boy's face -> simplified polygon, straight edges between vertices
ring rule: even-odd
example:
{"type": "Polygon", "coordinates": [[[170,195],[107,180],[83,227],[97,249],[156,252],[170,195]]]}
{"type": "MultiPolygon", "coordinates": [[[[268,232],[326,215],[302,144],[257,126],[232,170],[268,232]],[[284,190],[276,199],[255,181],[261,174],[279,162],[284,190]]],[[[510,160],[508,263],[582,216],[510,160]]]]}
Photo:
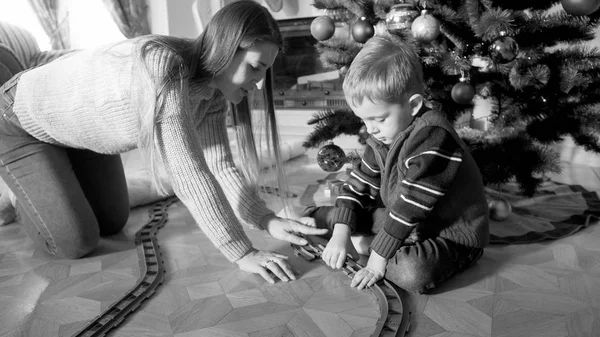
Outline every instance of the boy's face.
{"type": "Polygon", "coordinates": [[[419,111],[423,104],[423,97],[419,94],[415,94],[408,99],[403,98],[395,102],[382,102],[374,103],[370,100],[365,98],[361,105],[351,107],[355,115],[363,120],[366,126],[368,133],[381,142],[389,146],[400,133],[406,129],[412,122],[415,116],[419,111]]]}

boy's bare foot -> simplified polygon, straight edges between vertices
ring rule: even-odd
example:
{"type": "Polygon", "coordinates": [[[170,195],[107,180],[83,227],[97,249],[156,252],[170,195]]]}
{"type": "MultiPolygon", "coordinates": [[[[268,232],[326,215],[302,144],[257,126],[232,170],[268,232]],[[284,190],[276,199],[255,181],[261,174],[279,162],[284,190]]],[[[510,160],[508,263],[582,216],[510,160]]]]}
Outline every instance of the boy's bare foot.
{"type": "Polygon", "coordinates": [[[15,221],[16,217],[16,213],[15,208],[11,199],[10,195],[12,193],[7,187],[0,196],[0,227],[11,223],[15,221]]]}
{"type": "Polygon", "coordinates": [[[374,235],[364,235],[360,234],[362,235],[355,235],[351,236],[351,241],[353,244],[357,252],[361,255],[367,255],[367,257],[370,253],[369,249],[372,241],[373,241],[374,237],[374,235]]]}

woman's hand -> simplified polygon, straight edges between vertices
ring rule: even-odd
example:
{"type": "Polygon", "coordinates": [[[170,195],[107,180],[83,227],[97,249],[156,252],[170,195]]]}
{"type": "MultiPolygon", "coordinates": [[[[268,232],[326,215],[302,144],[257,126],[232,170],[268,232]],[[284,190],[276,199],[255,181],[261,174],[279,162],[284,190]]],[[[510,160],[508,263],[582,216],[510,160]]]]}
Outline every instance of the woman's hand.
{"type": "Polygon", "coordinates": [[[288,256],[271,251],[259,250],[253,250],[237,261],[236,262],[241,270],[251,273],[259,274],[267,281],[271,283],[275,283],[276,277],[286,282],[297,279],[295,274],[287,262],[288,256]]]}
{"type": "Polygon", "coordinates": [[[329,229],[317,229],[313,218],[306,217],[296,220],[280,218],[274,215],[270,215],[263,218],[260,225],[274,238],[292,243],[298,245],[306,245],[308,241],[295,234],[314,235],[322,235],[327,233],[329,229]]]}
{"type": "Polygon", "coordinates": [[[334,269],[340,269],[346,260],[347,254],[351,255],[353,259],[358,260],[359,256],[350,239],[351,233],[350,227],[344,224],[335,224],[332,235],[322,254],[322,260],[330,267],[334,269]]]}
{"type": "Polygon", "coordinates": [[[358,271],[351,281],[351,286],[359,289],[363,289],[365,287],[370,287],[378,281],[382,279],[385,273],[387,264],[387,260],[383,257],[378,254],[374,251],[372,251],[368,261],[367,266],[358,271]]]}

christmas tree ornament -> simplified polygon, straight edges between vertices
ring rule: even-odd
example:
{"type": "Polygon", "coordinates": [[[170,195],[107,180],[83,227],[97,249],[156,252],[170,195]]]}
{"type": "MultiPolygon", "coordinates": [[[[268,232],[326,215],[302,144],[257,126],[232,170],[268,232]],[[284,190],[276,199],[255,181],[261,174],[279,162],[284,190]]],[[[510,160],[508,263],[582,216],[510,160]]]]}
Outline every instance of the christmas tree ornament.
{"type": "Polygon", "coordinates": [[[364,144],[365,144],[370,135],[367,130],[367,128],[364,124],[358,131],[359,143],[364,144]]]}
{"type": "Polygon", "coordinates": [[[405,3],[400,3],[392,6],[387,14],[385,19],[387,30],[392,34],[401,34],[408,29],[411,29],[412,24],[415,19],[420,15],[420,9],[417,5],[413,4],[405,3]]]}
{"type": "Polygon", "coordinates": [[[510,203],[506,200],[502,198],[498,199],[488,199],[488,203],[489,213],[490,219],[497,221],[505,221],[510,215],[512,211],[512,207],[510,203]]]}
{"type": "Polygon", "coordinates": [[[475,89],[467,80],[464,76],[460,78],[459,82],[454,85],[451,91],[451,96],[453,100],[457,103],[462,104],[467,104],[471,103],[473,98],[475,94],[475,89]]]}
{"type": "Polygon", "coordinates": [[[592,14],[597,11],[600,7],[600,0],[561,0],[561,3],[564,10],[569,14],[577,16],[584,16],[592,14]]]}
{"type": "Polygon", "coordinates": [[[503,31],[500,36],[495,38],[491,43],[488,48],[489,53],[491,58],[494,62],[504,64],[513,61],[517,56],[519,51],[519,47],[516,41],[512,37],[508,36],[507,37],[503,31]]]}
{"type": "Polygon", "coordinates": [[[346,162],[346,157],[345,153],[342,148],[332,143],[329,143],[321,148],[318,152],[316,157],[318,165],[322,169],[327,172],[334,172],[339,171],[346,162]]]}
{"type": "Polygon", "coordinates": [[[356,42],[364,43],[374,35],[375,31],[373,25],[368,22],[365,17],[360,17],[362,18],[352,25],[352,36],[356,42]]]}
{"type": "Polygon", "coordinates": [[[425,43],[429,43],[435,40],[439,36],[440,32],[440,23],[427,9],[423,9],[419,17],[415,18],[411,26],[412,33],[414,38],[418,41],[425,43]]]}
{"type": "Polygon", "coordinates": [[[311,34],[315,39],[319,41],[323,41],[329,39],[334,35],[335,31],[335,24],[333,20],[327,16],[319,16],[314,19],[311,23],[310,30],[311,34]]]}

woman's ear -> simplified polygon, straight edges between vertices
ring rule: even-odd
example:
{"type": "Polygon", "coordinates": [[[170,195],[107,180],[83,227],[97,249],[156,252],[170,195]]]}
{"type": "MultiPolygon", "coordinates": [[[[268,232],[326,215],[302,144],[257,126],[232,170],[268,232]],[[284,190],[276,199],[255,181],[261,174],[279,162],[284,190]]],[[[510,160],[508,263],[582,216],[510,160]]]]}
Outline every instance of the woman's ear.
{"type": "Polygon", "coordinates": [[[411,109],[411,116],[415,116],[418,114],[422,107],[424,103],[424,97],[420,94],[414,94],[409,98],[409,102],[411,109]]]}

